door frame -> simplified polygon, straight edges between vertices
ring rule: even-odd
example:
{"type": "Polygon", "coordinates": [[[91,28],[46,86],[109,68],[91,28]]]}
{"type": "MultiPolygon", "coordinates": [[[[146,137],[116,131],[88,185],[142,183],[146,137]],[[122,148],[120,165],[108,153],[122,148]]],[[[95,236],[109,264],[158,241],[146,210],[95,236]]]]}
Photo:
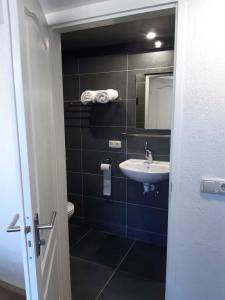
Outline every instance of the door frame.
{"type": "MultiPolygon", "coordinates": [[[[185,30],[187,25],[186,8],[186,0],[178,0],[174,1],[166,0],[149,0],[148,5],[143,7],[143,2],[140,7],[123,9],[117,12],[106,14],[98,12],[98,15],[87,17],[85,13],[78,18],[77,16],[73,16],[73,11],[67,15],[64,11],[63,19],[68,18],[68,22],[64,21],[51,27],[54,31],[60,33],[98,27],[101,26],[114,24],[118,22],[130,20],[140,17],[143,14],[147,14],[152,12],[170,8],[175,8],[176,14],[175,36],[174,55],[174,77],[173,106],[174,108],[172,120],[171,133],[170,169],[169,190],[168,230],[167,255],[166,288],[165,300],[173,300],[176,287],[176,282],[175,278],[176,272],[176,254],[174,250],[174,245],[176,245],[179,239],[177,233],[178,229],[177,224],[178,220],[177,207],[178,198],[177,196],[180,178],[175,174],[180,174],[179,170],[181,166],[181,146],[179,142],[181,135],[183,112],[183,103],[184,95],[183,91],[184,81],[184,63],[186,39],[185,30]]],[[[61,43],[56,46],[61,49],[61,43]]]]}
{"type": "Polygon", "coordinates": [[[56,149],[56,154],[57,166],[56,166],[58,182],[60,182],[57,187],[57,191],[58,197],[56,202],[56,206],[58,217],[57,237],[61,246],[57,251],[61,254],[58,256],[60,260],[58,263],[62,271],[58,275],[61,285],[59,291],[63,298],[61,299],[72,299],[71,292],[71,284],[70,272],[66,271],[70,269],[70,261],[68,258],[69,241],[68,236],[64,234],[66,229],[68,231],[67,199],[66,165],[65,137],[64,128],[65,128],[64,121],[63,85],[62,70],[61,47],[61,40],[60,33],[53,31],[49,33],[50,43],[50,50],[52,54],[51,60],[52,74],[52,96],[57,105],[54,105],[54,113],[55,133],[56,142],[58,145],[56,149]]]}

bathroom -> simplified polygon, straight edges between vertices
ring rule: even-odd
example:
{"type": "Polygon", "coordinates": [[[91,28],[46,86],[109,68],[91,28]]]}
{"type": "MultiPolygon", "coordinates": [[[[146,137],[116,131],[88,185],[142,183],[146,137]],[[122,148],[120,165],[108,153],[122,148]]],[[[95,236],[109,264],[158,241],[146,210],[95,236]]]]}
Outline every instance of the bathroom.
{"type": "Polygon", "coordinates": [[[69,224],[71,267],[71,282],[72,294],[75,299],[152,299],[164,300],[165,294],[166,259],[169,179],[168,175],[152,184],[152,182],[145,184],[132,179],[120,168],[120,164],[129,159],[148,160],[147,154],[150,150],[151,160],[170,163],[170,140],[173,105],[172,96],[173,87],[172,83],[173,73],[175,22],[175,9],[170,9],[160,14],[152,13],[132,21],[62,34],[62,54],[66,152],[67,175],[67,187],[70,219],[69,224]],[[105,90],[114,88],[118,93],[118,97],[107,103],[80,102],[82,93],[89,90],[105,90]],[[146,101],[150,101],[147,95],[151,94],[150,88],[154,78],[165,82],[155,90],[165,90],[157,99],[160,104],[154,114],[146,116],[147,110],[146,101]],[[106,171],[101,171],[101,166],[106,167],[106,171]]]}
{"type": "Polygon", "coordinates": [[[132,299],[185,300],[224,300],[225,290],[225,241],[224,237],[225,219],[225,170],[224,166],[225,74],[225,40],[221,38],[225,27],[225,2],[220,0],[135,0],[0,0],[0,35],[2,43],[0,50],[0,134],[2,143],[0,149],[1,224],[0,229],[0,299],[55,300],[87,299],[120,300],[132,299]]]}

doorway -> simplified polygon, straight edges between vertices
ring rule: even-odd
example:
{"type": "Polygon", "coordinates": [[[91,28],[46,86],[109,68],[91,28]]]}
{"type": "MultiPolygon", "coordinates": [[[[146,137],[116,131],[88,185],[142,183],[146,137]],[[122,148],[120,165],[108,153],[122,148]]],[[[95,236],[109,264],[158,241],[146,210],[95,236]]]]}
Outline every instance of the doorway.
{"type": "MultiPolygon", "coordinates": [[[[169,185],[168,180],[155,184],[153,190],[145,193],[142,184],[125,177],[119,168],[119,164],[129,158],[145,159],[146,141],[155,161],[169,161],[171,127],[167,125],[162,128],[145,127],[145,108],[143,99],[146,90],[142,78],[147,78],[153,74],[163,75],[173,72],[175,22],[175,10],[168,10],[163,16],[145,15],[131,22],[121,22],[115,25],[105,26],[62,34],[65,130],[66,142],[68,201],[75,205],[75,213],[69,222],[71,266],[71,281],[73,298],[78,299],[146,299],[151,297],[161,300],[165,298],[166,256],[169,185]],[[80,101],[80,96],[86,90],[102,90],[108,88],[116,89],[120,97],[116,103],[101,104],[91,103],[84,106],[80,101]],[[104,177],[100,170],[101,163],[109,161],[112,167],[112,192],[110,196],[103,196],[104,177]],[[151,30],[157,32],[157,39],[148,40],[145,35],[151,30]],[[121,148],[109,148],[109,141],[121,141],[121,148]],[[156,48],[154,43],[160,39],[162,43],[162,48],[156,48]]],[[[163,105],[161,110],[165,112],[163,105]]]]}
{"type": "MultiPolygon", "coordinates": [[[[77,136],[72,131],[66,132],[66,138],[67,142],[72,143],[72,147],[67,150],[67,165],[69,165],[68,173],[72,176],[68,178],[68,186],[69,196],[68,201],[72,200],[75,205],[75,216],[78,220],[78,223],[70,221],[74,226],[75,230],[84,230],[80,237],[75,243],[75,253],[82,242],[88,238],[94,241],[94,245],[99,239],[101,246],[94,250],[95,257],[99,258],[99,252],[102,253],[105,244],[112,244],[111,249],[107,249],[106,253],[101,256],[101,264],[111,266],[110,274],[107,275],[107,280],[100,285],[94,298],[100,298],[109,286],[112,280],[116,278],[120,269],[132,253],[132,251],[137,252],[151,245],[151,252],[148,248],[144,261],[149,261],[149,252],[153,253],[150,257],[151,271],[155,274],[146,275],[154,281],[163,282],[162,287],[160,290],[160,297],[164,297],[165,265],[165,253],[167,218],[167,207],[154,207],[153,202],[158,200],[163,205],[168,205],[168,179],[163,188],[155,184],[144,190],[142,185],[134,182],[124,176],[119,166],[120,162],[130,158],[141,159],[145,158],[146,154],[152,152],[155,160],[169,159],[170,132],[170,128],[165,128],[163,132],[157,132],[153,129],[142,128],[140,123],[145,124],[145,122],[140,122],[137,127],[137,121],[141,116],[141,112],[138,116],[136,106],[142,103],[138,100],[136,88],[137,78],[140,74],[146,76],[146,69],[163,74],[165,70],[170,72],[173,67],[173,47],[169,46],[171,41],[166,40],[160,44],[164,44],[163,51],[149,51],[149,44],[142,53],[140,51],[140,45],[135,49],[129,48],[129,40],[126,44],[125,53],[117,52],[115,60],[115,53],[110,52],[114,47],[108,45],[110,49],[104,49],[104,56],[106,60],[101,56],[102,61],[94,65],[89,60],[87,65],[88,55],[82,50],[81,54],[78,58],[78,71],[71,74],[65,74],[64,79],[64,97],[66,92],[70,96],[73,92],[77,93],[77,98],[65,99],[65,114],[67,115],[65,119],[72,123],[69,127],[74,128],[79,132],[77,136]],[[93,105],[82,106],[79,100],[81,92],[85,90],[85,83],[87,89],[93,88],[95,89],[114,88],[119,96],[115,102],[97,106],[93,105]],[[111,181],[112,192],[103,193],[103,175],[99,170],[102,163],[110,164],[112,168],[111,181]],[[164,267],[163,276],[157,273],[159,270],[160,261],[157,261],[157,267],[154,267],[154,253],[160,254],[162,251],[163,269],[164,267]],[[104,260],[112,257],[110,252],[116,244],[116,246],[113,252],[116,258],[113,264],[104,260]],[[104,85],[102,85],[101,80],[93,82],[95,76],[103,79],[104,85]],[[88,108],[84,113],[89,116],[83,118],[83,107],[88,108]],[[83,72],[81,69],[81,55],[83,60],[83,72]],[[89,70],[90,66],[98,69],[93,71],[89,70]],[[72,156],[73,152],[77,152],[80,156],[72,156]],[[159,198],[163,195],[162,191],[164,191],[167,197],[159,198]],[[162,215],[159,223],[157,216],[162,215]],[[167,204],[163,201],[160,201],[167,198],[167,204]],[[145,65],[146,59],[150,64],[145,65]],[[157,222],[148,222],[151,219],[157,222]],[[143,196],[137,197],[135,193],[143,196]],[[75,170],[80,166],[80,171],[75,170]],[[151,196],[146,192],[152,192],[151,196]],[[149,206],[149,199],[152,203],[149,206]],[[154,65],[154,63],[159,63],[159,65],[154,65]],[[156,151],[158,147],[161,151],[156,151]],[[151,212],[150,217],[147,212],[151,212]],[[153,250],[156,246],[157,251],[153,250]],[[93,236],[89,237],[92,232],[93,236]],[[159,250],[164,247],[163,251],[159,250]],[[74,80],[74,75],[77,80],[74,80]]],[[[41,44],[45,51],[40,51],[45,52],[46,62],[45,67],[55,68],[50,64],[48,53],[49,49],[48,45],[42,35],[43,31],[36,28],[39,23],[35,22],[35,15],[28,10],[21,10],[21,19],[26,13],[28,21],[32,21],[37,34],[37,38],[33,45],[41,39],[41,44]]],[[[53,229],[56,214],[54,210],[49,224],[43,225],[44,229],[53,229]]],[[[56,208],[61,217],[64,213],[64,202],[59,205],[59,201],[56,201],[56,208]]],[[[31,277],[34,289],[33,293],[39,293],[39,288],[43,289],[43,284],[38,286],[33,277],[31,277]]],[[[77,64],[71,64],[67,61],[63,68],[71,71],[77,64]]],[[[29,209],[29,217],[26,216],[27,222],[32,223],[33,217],[33,211],[29,209]]],[[[51,283],[50,293],[59,293],[53,289],[54,280],[47,283],[51,283]]],[[[44,88],[47,82],[40,74],[39,78],[44,88]]],[[[62,182],[61,192],[62,198],[58,194],[58,199],[64,199],[63,190],[64,183],[62,182]]],[[[28,243],[33,251],[35,243],[35,239],[31,236],[33,243],[28,243]]],[[[42,241],[36,245],[39,247],[47,245],[42,241]]],[[[63,226],[59,226],[61,231],[67,220],[64,217],[63,226]]],[[[143,255],[135,255],[135,258],[130,259],[132,264],[137,257],[143,255]]],[[[48,32],[46,23],[41,25],[46,29],[45,33],[48,32]]],[[[13,51],[17,49],[14,40],[13,45],[13,51]]],[[[41,134],[45,134],[43,125],[41,128],[41,134]]],[[[59,272],[53,270],[52,274],[56,276],[59,272]]],[[[142,278],[143,274],[131,274],[142,278]]],[[[41,230],[41,226],[36,225],[35,229],[41,230]]],[[[44,171],[46,164],[44,164],[40,171],[44,171]]],[[[90,259],[86,257],[85,259],[90,265],[90,259]]],[[[36,57],[33,62],[37,64],[38,58],[36,57]]],[[[36,272],[36,265],[33,265],[33,271],[36,272]]],[[[19,62],[15,62],[16,66],[20,68],[19,62]]],[[[78,260],[82,260],[81,256],[77,255],[78,260]]],[[[142,262],[142,271],[144,268],[145,263],[142,262]]],[[[36,84],[38,80],[33,80],[32,83],[36,84]]],[[[24,253],[24,260],[27,259],[26,253],[24,253]]],[[[95,60],[99,55],[95,52],[95,60]]],[[[53,105],[56,113],[58,108],[53,105]]],[[[93,260],[94,264],[98,265],[94,258],[93,260]]],[[[35,52],[38,57],[42,54],[35,52]]],[[[56,236],[60,236],[59,229],[56,236]]],[[[135,266],[130,273],[134,273],[135,266]]],[[[42,283],[46,283],[42,276],[42,283]]],[[[27,245],[24,243],[24,252],[27,245]]],[[[60,223],[63,219],[58,217],[60,223]]],[[[58,154],[58,149],[53,153],[58,154]]],[[[18,39],[18,31],[15,34],[18,39]]],[[[31,205],[29,201],[25,205],[31,205]]],[[[65,247],[64,242],[60,246],[65,247]]],[[[38,92],[43,90],[37,88],[38,92]]],[[[49,94],[48,100],[52,97],[49,94]]],[[[31,252],[34,258],[35,253],[31,252]]],[[[17,26],[16,22],[12,26],[17,26]]],[[[49,155],[53,151],[48,151],[49,155]]],[[[61,168],[57,168],[56,173],[61,168]]],[[[49,205],[50,210],[53,205],[49,205]]],[[[26,232],[30,235],[30,230],[26,232]]],[[[51,265],[56,267],[56,263],[51,265]]],[[[80,272],[76,278],[80,277],[80,272]]],[[[49,274],[49,278],[54,278],[49,274]]],[[[78,283],[79,288],[82,283],[78,283]]],[[[28,257],[31,261],[32,256],[28,257]]],[[[98,285],[94,284],[95,289],[98,285]]],[[[25,50],[23,54],[26,57],[25,50]]],[[[45,74],[48,75],[48,69],[45,74]]],[[[66,255],[66,246],[64,252],[66,255]]],[[[31,263],[27,261],[30,267],[31,263]]],[[[43,72],[44,66],[41,67],[43,72]]],[[[28,84],[29,80],[24,83],[28,84]]],[[[48,92],[51,90],[47,88],[48,92]]]]}

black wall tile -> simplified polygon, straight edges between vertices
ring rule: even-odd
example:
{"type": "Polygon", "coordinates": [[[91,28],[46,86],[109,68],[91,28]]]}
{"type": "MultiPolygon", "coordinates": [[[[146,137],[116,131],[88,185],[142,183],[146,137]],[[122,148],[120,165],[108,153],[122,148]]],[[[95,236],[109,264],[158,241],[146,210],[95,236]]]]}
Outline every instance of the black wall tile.
{"type": "Polygon", "coordinates": [[[165,161],[169,162],[170,160],[170,155],[159,155],[155,154],[155,156],[153,153],[153,156],[154,160],[161,161],[165,161]]]}
{"type": "Polygon", "coordinates": [[[63,76],[63,91],[64,99],[65,101],[72,100],[78,100],[79,98],[79,76],[77,75],[72,75],[68,76],[63,76]]]}
{"type": "Polygon", "coordinates": [[[127,207],[127,221],[128,227],[135,228],[140,230],[152,232],[160,234],[167,234],[167,223],[168,215],[167,211],[158,209],[145,207],[134,205],[128,204],[127,207]]]}
{"type": "Polygon", "coordinates": [[[68,194],[82,194],[82,175],[81,173],[67,172],[67,190],[68,194]]]}
{"type": "Polygon", "coordinates": [[[117,54],[119,55],[114,55],[94,56],[82,58],[79,61],[80,69],[80,73],[88,73],[103,72],[107,72],[125,70],[127,69],[127,60],[126,55],[121,55],[117,54]]]}
{"type": "Polygon", "coordinates": [[[130,100],[128,101],[127,102],[127,126],[130,127],[135,128],[136,126],[136,100],[130,100]]]}
{"type": "Polygon", "coordinates": [[[125,99],[126,99],[126,71],[121,71],[123,72],[105,73],[83,75],[80,77],[80,81],[81,93],[85,90],[93,90],[110,89],[114,89],[118,90],[119,96],[120,98],[125,99]]]}
{"type": "Polygon", "coordinates": [[[66,148],[80,149],[81,147],[81,133],[80,128],[74,127],[65,127],[65,132],[66,148]]]}
{"type": "Polygon", "coordinates": [[[102,126],[106,127],[117,126],[126,126],[126,101],[120,101],[119,103],[97,104],[99,103],[92,104],[87,114],[87,111],[82,110],[81,117],[81,126],[84,127],[102,126]]]}
{"type": "Polygon", "coordinates": [[[125,205],[126,204],[117,202],[98,199],[85,197],[84,200],[85,213],[85,217],[90,223],[95,224],[100,224],[104,225],[105,224],[109,224],[119,226],[125,226],[125,205]]]}
{"type": "Polygon", "coordinates": [[[136,69],[140,69],[155,68],[173,66],[173,58],[174,54],[173,50],[169,50],[171,51],[162,51],[145,53],[133,54],[128,55],[128,68],[129,70],[136,69]]]}
{"type": "Polygon", "coordinates": [[[170,151],[170,138],[160,138],[162,137],[156,138],[136,137],[128,137],[127,140],[127,148],[128,153],[132,153],[143,154],[145,150],[145,144],[147,140],[148,145],[148,149],[152,151],[153,155],[168,155],[170,151]]]}
{"type": "Polygon", "coordinates": [[[96,151],[90,151],[86,150],[88,151],[83,151],[82,157],[83,167],[83,171],[86,173],[98,174],[102,175],[102,171],[100,170],[100,166],[103,161],[107,159],[110,159],[111,163],[112,166],[111,171],[112,176],[123,177],[124,177],[119,168],[119,163],[127,159],[125,153],[102,152],[96,151]]]}
{"type": "Polygon", "coordinates": [[[76,101],[65,101],[64,104],[64,110],[65,128],[66,128],[65,131],[67,130],[67,127],[72,127],[76,128],[81,127],[81,118],[80,120],[81,112],[81,106],[80,101],[76,101]]]}
{"type": "MultiPolygon", "coordinates": [[[[144,152],[139,154],[133,153],[128,153],[127,155],[127,159],[146,159],[145,156],[145,152],[143,151],[144,152]]],[[[170,159],[170,156],[168,155],[162,155],[153,153],[153,159],[157,161],[168,161],[169,163],[170,159]]]]}
{"type": "Polygon", "coordinates": [[[125,152],[126,148],[125,146],[125,142],[123,139],[121,134],[125,131],[125,127],[91,127],[87,128],[82,128],[82,138],[83,148],[87,150],[97,150],[106,151],[121,152],[125,152]],[[109,140],[114,140],[121,141],[122,143],[121,148],[118,149],[114,148],[109,148],[109,140]]]}
{"type": "Polygon", "coordinates": [[[143,188],[142,184],[125,178],[119,168],[119,163],[130,158],[138,158],[145,159],[145,145],[146,139],[155,160],[169,160],[170,144],[170,138],[121,137],[121,132],[149,134],[156,133],[170,134],[170,131],[145,130],[141,128],[136,128],[136,121],[142,126],[143,107],[137,108],[136,103],[136,74],[140,74],[140,80],[147,73],[163,73],[172,71],[173,57],[173,51],[160,51],[156,53],[142,53],[129,55],[129,71],[127,71],[127,55],[101,55],[93,57],[79,58],[78,63],[76,58],[64,62],[63,71],[68,76],[64,76],[64,98],[66,147],[67,151],[67,172],[68,198],[77,205],[71,223],[81,223],[85,222],[95,228],[118,235],[146,241],[160,245],[166,245],[168,197],[168,181],[156,184],[156,191],[143,195],[143,188]],[[79,102],[80,94],[87,89],[106,89],[113,88],[119,90],[120,102],[116,103],[83,105],[79,102]],[[100,169],[101,162],[109,158],[112,162],[112,195],[108,197],[102,195],[103,179],[100,169]],[[122,149],[109,149],[108,144],[109,140],[122,140],[122,149]]]}
{"type": "Polygon", "coordinates": [[[83,181],[84,179],[84,188],[83,192],[85,196],[90,197],[100,198],[108,200],[115,201],[125,202],[126,200],[126,180],[127,179],[123,178],[112,177],[111,186],[111,196],[104,196],[103,193],[103,176],[97,175],[88,174],[84,174],[83,181]]]}
{"type": "Polygon", "coordinates": [[[79,118],[77,117],[73,118],[66,118],[65,121],[65,127],[69,127],[80,128],[80,123],[81,123],[79,118]]]}
{"type": "Polygon", "coordinates": [[[132,180],[127,180],[127,202],[139,205],[143,205],[148,206],[159,208],[167,210],[168,208],[168,181],[163,182],[155,184],[155,190],[149,192],[145,194],[143,192],[143,184],[132,180]]]}
{"type": "Polygon", "coordinates": [[[66,163],[67,171],[82,172],[81,163],[81,157],[82,151],[80,150],[68,149],[67,147],[66,154],[66,163]]]}
{"type": "Polygon", "coordinates": [[[83,210],[82,196],[77,194],[68,194],[68,201],[73,203],[74,205],[74,213],[73,217],[72,217],[70,222],[72,223],[76,223],[76,220],[79,219],[79,220],[84,217],[83,210]]]}
{"type": "Polygon", "coordinates": [[[81,106],[80,101],[76,101],[78,100],[74,101],[65,101],[64,104],[64,110],[65,126],[80,126],[80,122],[81,106]]]}
{"type": "Polygon", "coordinates": [[[75,56],[75,58],[63,58],[62,63],[62,67],[63,75],[79,74],[78,73],[78,60],[75,56]]]}

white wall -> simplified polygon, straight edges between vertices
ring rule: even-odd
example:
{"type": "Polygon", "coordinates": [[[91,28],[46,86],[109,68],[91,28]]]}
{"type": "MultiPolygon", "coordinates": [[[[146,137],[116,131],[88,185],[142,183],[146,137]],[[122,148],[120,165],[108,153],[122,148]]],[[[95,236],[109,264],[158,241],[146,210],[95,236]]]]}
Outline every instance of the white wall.
{"type": "Polygon", "coordinates": [[[12,74],[9,29],[6,1],[0,1],[0,38],[1,42],[0,53],[0,281],[4,281],[21,288],[24,288],[24,280],[21,243],[20,238],[20,233],[6,233],[7,227],[16,213],[20,212],[20,198],[21,194],[20,187],[20,177],[18,161],[17,135],[16,126],[12,74]]]}
{"type": "Polygon", "coordinates": [[[225,178],[225,41],[224,37],[225,21],[225,2],[221,0],[189,0],[181,2],[181,15],[178,21],[178,40],[180,39],[178,46],[178,59],[177,90],[175,124],[175,138],[173,142],[173,163],[172,193],[170,207],[169,232],[167,300],[225,300],[225,196],[200,194],[200,178],[205,175],[225,178]]]}

